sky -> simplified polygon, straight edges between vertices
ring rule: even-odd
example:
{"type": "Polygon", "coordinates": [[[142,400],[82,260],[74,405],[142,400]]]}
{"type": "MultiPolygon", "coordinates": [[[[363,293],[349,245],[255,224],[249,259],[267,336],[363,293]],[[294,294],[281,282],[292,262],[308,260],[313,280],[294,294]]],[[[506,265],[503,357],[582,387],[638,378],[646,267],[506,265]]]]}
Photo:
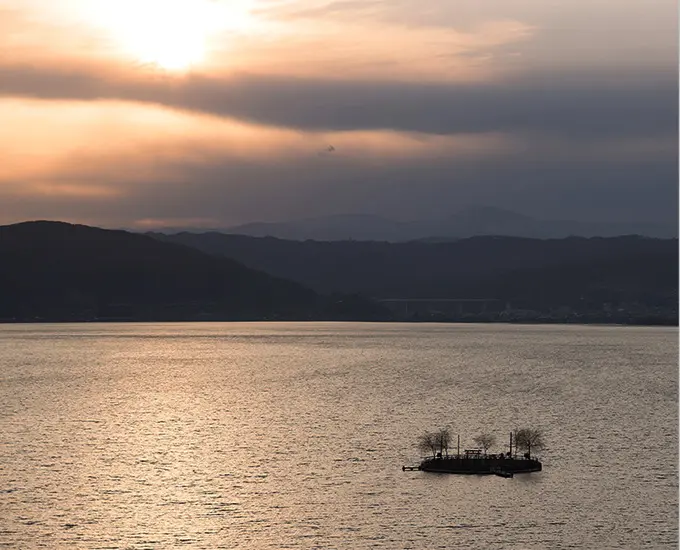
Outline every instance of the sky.
{"type": "Polygon", "coordinates": [[[496,206],[548,219],[674,222],[678,208],[678,106],[677,9],[675,0],[64,0],[0,0],[0,224],[41,218],[139,230],[167,227],[222,227],[255,221],[276,221],[339,214],[372,214],[402,220],[445,217],[470,205],[496,206]]]}

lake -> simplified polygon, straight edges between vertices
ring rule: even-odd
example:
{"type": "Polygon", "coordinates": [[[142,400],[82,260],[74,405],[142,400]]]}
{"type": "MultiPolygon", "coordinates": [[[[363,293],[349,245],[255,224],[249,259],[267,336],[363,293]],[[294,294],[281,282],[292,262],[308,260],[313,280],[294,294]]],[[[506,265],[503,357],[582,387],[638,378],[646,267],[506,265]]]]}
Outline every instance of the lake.
{"type": "Polygon", "coordinates": [[[169,323],[143,324],[0,325],[0,546],[13,548],[140,549],[183,547],[192,549],[373,548],[405,549],[466,548],[529,549],[594,548],[678,548],[678,331],[674,328],[552,326],[322,323],[169,323]],[[401,470],[420,461],[415,440],[425,431],[448,426],[466,449],[481,431],[497,435],[496,451],[507,450],[509,431],[526,425],[544,430],[543,471],[514,477],[441,475],[401,470]]]}

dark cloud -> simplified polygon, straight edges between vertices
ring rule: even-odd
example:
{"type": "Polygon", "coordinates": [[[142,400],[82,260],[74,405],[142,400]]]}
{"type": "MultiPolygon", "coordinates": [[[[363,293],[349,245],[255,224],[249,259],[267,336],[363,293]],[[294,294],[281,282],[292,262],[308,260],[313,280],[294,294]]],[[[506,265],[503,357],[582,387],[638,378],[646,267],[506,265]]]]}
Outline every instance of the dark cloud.
{"type": "Polygon", "coordinates": [[[183,78],[140,77],[138,73],[116,73],[52,67],[0,66],[0,94],[38,98],[83,100],[114,99],[152,103],[179,109],[238,119],[265,125],[317,131],[340,131],[384,129],[445,135],[450,134],[498,131],[511,133],[523,132],[577,137],[638,136],[672,135],[677,133],[677,76],[670,71],[642,71],[626,73],[565,72],[526,74],[500,82],[482,83],[424,83],[320,79],[243,75],[228,77],[187,76],[183,78]]]}
{"type": "Polygon", "coordinates": [[[258,220],[272,220],[340,213],[370,213],[406,219],[442,216],[468,204],[488,204],[548,218],[670,221],[677,219],[677,83],[673,75],[657,72],[630,74],[528,74],[524,78],[486,84],[423,84],[392,82],[360,82],[244,76],[228,78],[132,79],[127,73],[22,67],[0,68],[0,94],[66,100],[122,99],[301,130],[371,130],[376,129],[443,134],[500,131],[521,144],[519,149],[473,157],[437,155],[376,162],[370,159],[316,154],[327,143],[310,140],[310,154],[244,159],[216,153],[186,150],[187,155],[165,160],[164,172],[173,174],[173,181],[126,182],[126,175],[103,169],[96,183],[120,190],[116,196],[86,197],[5,197],[4,203],[27,217],[48,217],[120,225],[143,219],[215,219],[226,225],[258,220]],[[647,141],[636,156],[636,141],[648,137],[647,141]]]}

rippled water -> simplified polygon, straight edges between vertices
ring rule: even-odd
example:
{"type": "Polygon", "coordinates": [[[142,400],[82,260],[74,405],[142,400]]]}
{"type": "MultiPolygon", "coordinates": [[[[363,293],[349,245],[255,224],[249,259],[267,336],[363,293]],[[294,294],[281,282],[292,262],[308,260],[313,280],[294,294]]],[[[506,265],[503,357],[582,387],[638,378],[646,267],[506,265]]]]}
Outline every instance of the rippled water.
{"type": "Polygon", "coordinates": [[[677,330],[660,328],[471,325],[323,324],[195,324],[0,325],[0,453],[0,545],[13,548],[141,549],[146,548],[453,548],[677,548],[678,480],[677,330]],[[511,428],[527,424],[542,427],[549,445],[542,454],[544,472],[507,478],[401,472],[401,466],[418,462],[414,441],[424,429],[451,426],[467,446],[480,430],[493,431],[504,443],[511,428]]]}

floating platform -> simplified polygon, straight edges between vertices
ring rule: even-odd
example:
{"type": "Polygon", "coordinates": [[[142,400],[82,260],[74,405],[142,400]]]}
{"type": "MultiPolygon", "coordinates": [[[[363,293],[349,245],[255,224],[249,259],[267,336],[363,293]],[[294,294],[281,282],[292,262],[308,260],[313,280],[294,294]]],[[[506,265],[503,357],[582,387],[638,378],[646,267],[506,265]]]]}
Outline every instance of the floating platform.
{"type": "Polygon", "coordinates": [[[419,466],[403,466],[402,471],[413,471],[417,470],[426,472],[460,474],[477,475],[496,475],[509,478],[518,473],[542,472],[542,464],[538,459],[498,458],[497,456],[473,458],[464,455],[460,456],[424,459],[419,466]]]}

